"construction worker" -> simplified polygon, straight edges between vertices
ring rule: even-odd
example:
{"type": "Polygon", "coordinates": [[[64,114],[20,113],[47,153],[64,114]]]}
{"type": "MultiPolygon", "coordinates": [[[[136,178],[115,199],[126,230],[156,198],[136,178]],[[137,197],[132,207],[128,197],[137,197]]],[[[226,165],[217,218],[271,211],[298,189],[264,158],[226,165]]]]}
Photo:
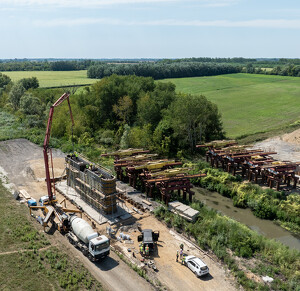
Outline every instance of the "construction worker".
{"type": "Polygon", "coordinates": [[[176,262],[178,262],[179,252],[179,250],[177,250],[176,257],[176,262]]]}
{"type": "Polygon", "coordinates": [[[182,261],[183,254],[183,250],[181,248],[180,253],[180,258],[182,261]]]}
{"type": "Polygon", "coordinates": [[[182,265],[186,264],[185,263],[185,255],[183,255],[182,258],[182,265]]]}
{"type": "Polygon", "coordinates": [[[140,252],[143,257],[144,251],[143,242],[142,244],[141,242],[140,247],[140,252]]]}
{"type": "Polygon", "coordinates": [[[146,256],[149,256],[149,247],[147,243],[145,247],[145,252],[146,256]]]}

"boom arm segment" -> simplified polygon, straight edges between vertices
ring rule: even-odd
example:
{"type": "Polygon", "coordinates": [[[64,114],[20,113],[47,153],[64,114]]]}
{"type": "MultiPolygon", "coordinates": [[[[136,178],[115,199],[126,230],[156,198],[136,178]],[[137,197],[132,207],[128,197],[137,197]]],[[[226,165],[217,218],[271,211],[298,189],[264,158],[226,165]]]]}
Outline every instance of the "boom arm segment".
{"type": "MultiPolygon", "coordinates": [[[[68,93],[64,93],[50,108],[47,126],[46,133],[43,146],[44,148],[43,152],[44,154],[45,169],[46,173],[46,178],[47,188],[49,200],[50,204],[53,199],[53,195],[52,186],[54,190],[54,183],[53,186],[51,180],[50,176],[49,161],[48,153],[51,152],[49,145],[51,131],[52,123],[53,118],[54,108],[58,106],[65,100],[69,101],[68,102],[69,109],[72,122],[72,126],[74,126],[74,121],[70,104],[69,99],[70,94],[68,93]]],[[[54,173],[53,170],[52,153],[51,155],[51,159],[52,173],[54,173]]]]}

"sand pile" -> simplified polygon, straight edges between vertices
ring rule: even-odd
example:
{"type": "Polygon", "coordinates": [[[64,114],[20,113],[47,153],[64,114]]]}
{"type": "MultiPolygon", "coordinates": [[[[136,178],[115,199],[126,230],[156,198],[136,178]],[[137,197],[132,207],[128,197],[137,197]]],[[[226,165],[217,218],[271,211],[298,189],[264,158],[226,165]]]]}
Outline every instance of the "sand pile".
{"type": "Polygon", "coordinates": [[[282,140],[286,142],[297,144],[299,145],[300,143],[300,129],[299,129],[295,131],[287,134],[285,134],[282,136],[282,140]]]}

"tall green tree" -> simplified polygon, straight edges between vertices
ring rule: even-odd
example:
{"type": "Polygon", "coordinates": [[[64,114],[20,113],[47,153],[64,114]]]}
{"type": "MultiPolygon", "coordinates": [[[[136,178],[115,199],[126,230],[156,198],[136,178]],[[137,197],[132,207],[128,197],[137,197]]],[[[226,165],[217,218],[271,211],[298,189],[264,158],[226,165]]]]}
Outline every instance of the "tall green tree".
{"type": "Polygon", "coordinates": [[[222,128],[221,116],[218,112],[217,106],[207,100],[205,96],[200,95],[179,94],[166,112],[166,116],[174,131],[174,136],[178,141],[181,147],[187,148],[192,152],[194,152],[196,144],[205,140],[220,138],[224,135],[222,128]]]}
{"type": "Polygon", "coordinates": [[[5,86],[11,82],[11,81],[10,77],[4,74],[0,73],[0,88],[4,88],[5,86]]]}
{"type": "Polygon", "coordinates": [[[129,123],[130,117],[133,111],[133,103],[131,99],[128,95],[121,97],[118,102],[118,103],[113,105],[113,112],[118,116],[121,121],[122,125],[123,124],[129,123]]]}
{"type": "Polygon", "coordinates": [[[26,90],[31,89],[29,88],[35,89],[39,87],[39,82],[37,78],[36,77],[33,77],[29,78],[24,78],[19,81],[23,86],[26,90]]]}
{"type": "Polygon", "coordinates": [[[21,97],[22,97],[26,90],[20,82],[17,82],[17,83],[13,85],[9,94],[9,100],[12,105],[12,106],[14,110],[18,110],[19,109],[19,105],[21,97]]]}
{"type": "Polygon", "coordinates": [[[44,109],[39,98],[35,97],[30,93],[28,93],[26,92],[20,99],[20,109],[24,114],[29,115],[42,115],[44,109]]]}

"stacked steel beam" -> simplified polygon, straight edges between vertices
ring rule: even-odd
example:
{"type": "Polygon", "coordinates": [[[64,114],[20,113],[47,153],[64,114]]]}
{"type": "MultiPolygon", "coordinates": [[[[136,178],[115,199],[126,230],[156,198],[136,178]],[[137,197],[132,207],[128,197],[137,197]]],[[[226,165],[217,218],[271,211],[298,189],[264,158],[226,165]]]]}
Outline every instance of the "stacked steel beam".
{"type": "Polygon", "coordinates": [[[299,178],[296,174],[297,169],[300,164],[287,161],[277,161],[271,156],[277,153],[275,152],[266,152],[260,149],[248,149],[252,146],[239,145],[234,141],[227,141],[215,141],[202,145],[198,145],[197,148],[207,148],[206,157],[207,162],[210,162],[211,166],[217,168],[221,165],[223,169],[235,175],[239,171],[243,177],[248,176],[249,181],[254,180],[255,183],[267,184],[272,189],[275,185],[277,190],[280,190],[280,185],[286,185],[286,187],[290,187],[292,181],[295,189],[299,178]]]}
{"type": "Polygon", "coordinates": [[[192,197],[194,193],[191,189],[193,186],[190,181],[191,178],[202,177],[206,174],[201,174],[189,175],[188,173],[190,169],[177,167],[182,165],[182,163],[178,161],[165,159],[155,160],[153,159],[157,156],[149,153],[149,152],[142,149],[129,149],[131,150],[119,151],[104,155],[106,156],[110,155],[115,156],[115,170],[119,179],[126,182],[128,181],[131,186],[135,188],[139,180],[143,191],[144,189],[148,197],[154,197],[156,191],[160,195],[162,200],[168,204],[174,191],[177,189],[179,196],[182,190],[183,199],[186,199],[189,193],[189,200],[192,201],[192,197]]]}

